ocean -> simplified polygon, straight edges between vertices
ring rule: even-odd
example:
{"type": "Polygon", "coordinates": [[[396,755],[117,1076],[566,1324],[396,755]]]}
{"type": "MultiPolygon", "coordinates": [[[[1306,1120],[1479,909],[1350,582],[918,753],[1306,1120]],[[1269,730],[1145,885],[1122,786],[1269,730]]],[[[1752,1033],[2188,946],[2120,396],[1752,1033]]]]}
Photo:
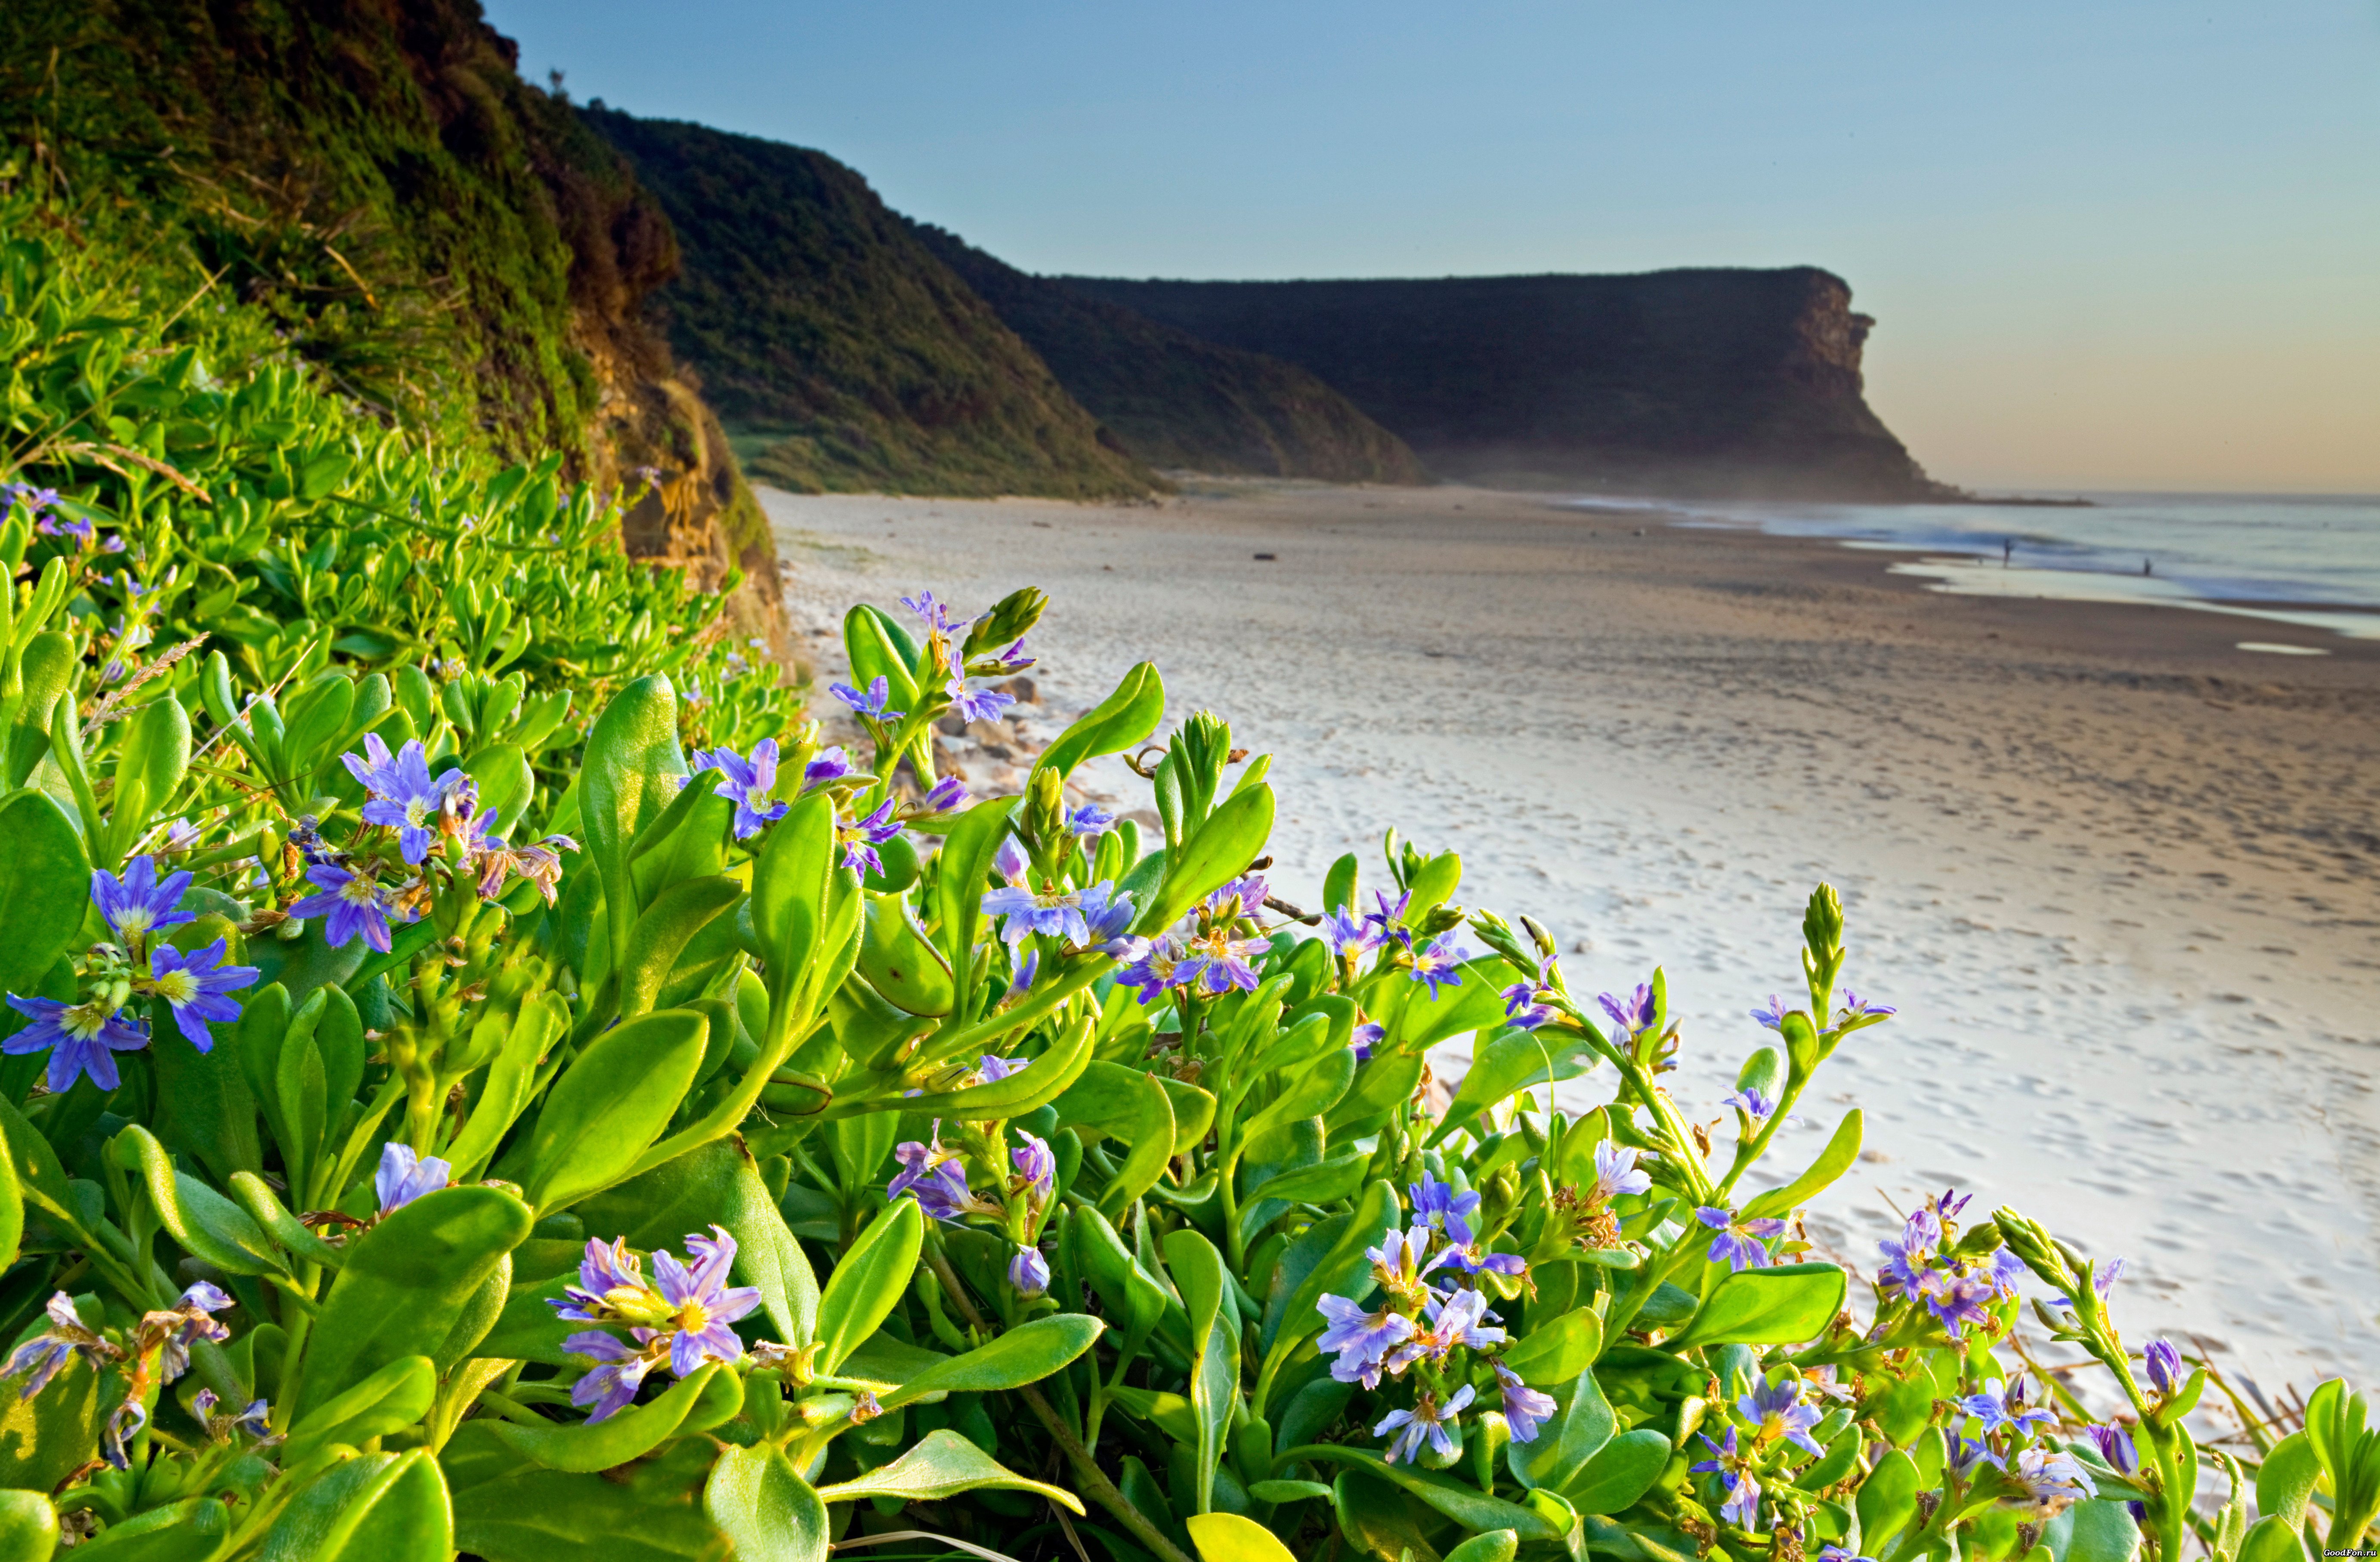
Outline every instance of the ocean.
{"type": "MultiPolygon", "coordinates": [[[[2162,493],[2088,493],[2089,506],[1826,504],[1781,503],[1675,503],[1648,501],[1690,526],[1756,527],[1773,534],[1838,539],[1849,546],[1914,554],[1892,564],[1893,572],[1934,578],[1939,589],[1963,593],[2136,602],[2229,613],[2357,638],[2380,638],[2380,496],[2162,493]]],[[[1610,500],[1588,500],[1582,508],[1615,508],[1610,500]]]]}

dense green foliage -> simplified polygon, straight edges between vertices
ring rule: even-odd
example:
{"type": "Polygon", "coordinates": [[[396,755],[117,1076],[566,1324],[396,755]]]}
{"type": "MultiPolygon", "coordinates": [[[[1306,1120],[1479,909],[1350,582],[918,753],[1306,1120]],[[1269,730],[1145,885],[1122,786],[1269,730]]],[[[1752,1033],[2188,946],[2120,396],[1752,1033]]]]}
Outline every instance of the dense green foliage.
{"type": "Polygon", "coordinates": [[[1860,357],[1870,319],[1849,311],[1850,288],[1830,273],[1805,267],[1779,270],[1680,270],[1628,276],[1554,275],[1396,280],[1240,283],[1058,278],[1078,291],[1216,343],[1285,358],[1310,370],[1407,442],[1432,470],[1450,477],[1574,487],[1905,500],[1943,497],[1863,400],[1860,357]]]}
{"type": "Polygon", "coordinates": [[[1156,468],[1351,482],[1414,483],[1425,480],[1420,464],[1400,441],[1310,373],[1283,360],[1208,343],[1117,306],[1085,297],[1059,282],[1023,273],[944,230],[919,224],[918,236],[1045,361],[1062,385],[1135,455],[1156,468]]]}
{"type": "Polygon", "coordinates": [[[589,107],[585,120],[623,153],[668,213],[684,257],[684,272],[659,297],[674,347],[695,366],[756,475],[789,489],[985,495],[1015,492],[1096,499],[1148,493],[1157,479],[1111,441],[998,317],[941,263],[853,171],[821,153],[686,124],[589,107]]]}
{"type": "Polygon", "coordinates": [[[485,25],[473,0],[432,0],[385,8],[253,0],[201,6],[184,0],[26,0],[0,30],[0,145],[17,146],[17,177],[53,194],[49,219],[117,247],[140,279],[201,310],[241,304],[342,394],[382,418],[520,461],[559,454],[565,474],[612,485],[641,466],[659,471],[676,528],[640,527],[638,550],[693,558],[703,532],[722,534],[708,549],[759,576],[775,570],[767,527],[700,403],[674,385],[667,347],[644,324],[641,301],[677,264],[670,228],[621,162],[562,102],[516,77],[512,46],[485,25]]]}

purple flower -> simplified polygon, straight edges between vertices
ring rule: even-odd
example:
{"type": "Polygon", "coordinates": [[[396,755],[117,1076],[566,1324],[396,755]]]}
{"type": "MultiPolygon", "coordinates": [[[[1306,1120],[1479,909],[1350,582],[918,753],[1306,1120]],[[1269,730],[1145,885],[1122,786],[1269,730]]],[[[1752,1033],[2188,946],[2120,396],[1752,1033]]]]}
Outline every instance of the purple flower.
{"type": "Polygon", "coordinates": [[[612,1322],[626,1317],[657,1318],[657,1312],[650,1302],[651,1291],[636,1255],[627,1251],[624,1236],[608,1244],[600,1239],[589,1239],[584,1250],[577,1286],[565,1288],[563,1297],[548,1300],[561,1320],[579,1322],[612,1322]]]}
{"type": "Polygon", "coordinates": [[[1425,1390],[1414,1409],[1394,1411],[1372,1428],[1376,1436],[1397,1431],[1384,1453],[1387,1462],[1397,1463],[1417,1456],[1425,1440],[1439,1456],[1451,1456],[1456,1447],[1447,1430],[1457,1419],[1461,1411],[1468,1407],[1475,1395],[1472,1386],[1465,1384],[1442,1407],[1425,1390]]]}
{"type": "Polygon", "coordinates": [[[149,1035],[143,1025],[128,1020],[100,999],[72,1007],[59,1000],[6,995],[7,1004],[35,1023],[0,1042],[0,1052],[13,1057],[47,1049],[51,1052],[45,1081],[52,1095],[64,1095],[79,1076],[87,1075],[100,1091],[114,1091],[121,1082],[113,1053],[137,1050],[148,1045],[149,1035]]]}
{"type": "Polygon", "coordinates": [[[434,823],[451,790],[467,780],[464,771],[451,768],[433,780],[430,773],[422,743],[409,739],[394,757],[377,733],[365,735],[366,756],[343,755],[343,764],[371,795],[360,811],[365,823],[397,829],[401,854],[409,865],[422,863],[436,837],[434,823]]]}
{"type": "Polygon", "coordinates": [[[1169,934],[1153,938],[1138,938],[1124,939],[1114,952],[1121,965],[1115,976],[1119,986],[1135,990],[1140,1004],[1154,1003],[1162,993],[1185,984],[1196,972],[1184,960],[1179,943],[1169,934]]]}
{"type": "Polygon", "coordinates": [[[1468,1277],[1487,1273],[1515,1277],[1526,1274],[1526,1260],[1519,1254],[1485,1252],[1479,1242],[1474,1241],[1466,1245],[1448,1248],[1440,1256],[1445,1263],[1468,1277]]]}
{"type": "Polygon", "coordinates": [[[1431,1293],[1426,1277],[1446,1262],[1443,1251],[1433,1258],[1429,1254],[1438,1242],[1430,1227],[1418,1223],[1403,1232],[1389,1231],[1380,1246],[1366,1250],[1373,1263],[1375,1278],[1390,1295],[1416,1301],[1431,1293]]]}
{"type": "Polygon", "coordinates": [[[1874,1022],[1898,1013],[1896,1008],[1868,1001],[1851,989],[1845,988],[1842,994],[1843,1005],[1836,1013],[1836,1028],[1840,1029],[1855,1022],[1874,1022]]]}
{"type": "MultiPolygon", "coordinates": [[[[876,849],[902,833],[904,825],[893,817],[895,804],[889,798],[868,816],[846,823],[838,818],[836,829],[837,842],[844,847],[843,867],[881,875],[882,862],[876,849]]],[[[777,812],[782,815],[785,805],[778,805],[777,812]]]]}
{"type": "Polygon", "coordinates": [[[1269,895],[1269,884],[1260,874],[1250,873],[1228,882],[1208,895],[1205,902],[1207,915],[1217,923],[1243,917],[1254,921],[1269,895]]]}
{"type": "Polygon", "coordinates": [[[1385,891],[1375,890],[1373,894],[1377,909],[1369,917],[1386,927],[1392,927],[1403,914],[1411,901],[1411,890],[1402,890],[1392,902],[1385,891]]]}
{"type": "Polygon", "coordinates": [[[1031,1059],[1009,1059],[982,1054],[979,1058],[977,1072],[981,1083],[994,1083],[1021,1072],[1030,1065],[1031,1059]]]}
{"type": "Polygon", "coordinates": [[[963,672],[953,672],[946,685],[954,710],[966,721],[990,720],[998,717],[1001,711],[1015,702],[1014,696],[1006,693],[985,689],[970,689],[963,672]]]}
{"type": "Polygon", "coordinates": [[[2020,1435],[2030,1434],[2035,1427],[2051,1423],[2056,1418],[2047,1409],[2027,1405],[2026,1381],[2021,1374],[2005,1383],[1998,1378],[1988,1380],[1983,1392],[1962,1398],[1958,1403],[1967,1413],[1980,1420],[1986,1434],[2007,1429],[2020,1435]]]}
{"type": "Polygon", "coordinates": [[[1115,826],[1116,815],[1087,801],[1068,812],[1064,820],[1064,829],[1078,838],[1093,837],[1109,831],[1115,826]]]}
{"type": "Polygon", "coordinates": [[[1696,1219],[1716,1233],[1706,1254],[1708,1262],[1729,1261],[1733,1271],[1767,1266],[1771,1260],[1764,1241],[1781,1235],[1785,1229],[1784,1220],[1772,1218],[1740,1219],[1729,1209],[1705,1206],[1695,1210],[1696,1219]]]}
{"type": "Polygon", "coordinates": [[[1798,1378],[1788,1378],[1775,1384],[1761,1384],[1736,1400],[1735,1409],[1752,1426],[1755,1445],[1782,1439],[1816,1457],[1825,1451],[1810,1434],[1825,1414],[1816,1405],[1802,1403],[1802,1386],[1798,1378]]]}
{"type": "Polygon", "coordinates": [[[2139,1469],[2136,1448],[2127,1428],[2116,1425],[2093,1425],[2084,1428],[2105,1462],[2120,1474],[2131,1475],[2139,1469]]]}
{"type": "Polygon", "coordinates": [[[1501,1392],[1501,1408],[1512,1443],[1523,1444],[1534,1442],[1539,1435],[1544,1422],[1559,1410],[1558,1402],[1550,1396],[1531,1387],[1499,1361],[1493,1364],[1501,1392]]]}
{"type": "Polygon", "coordinates": [[[1534,1030],[1554,1017],[1556,1011],[1551,1007],[1536,1001],[1541,993],[1535,983],[1524,981],[1502,989],[1501,994],[1506,1002],[1505,1024],[1518,1030],[1534,1030]]]}
{"type": "Polygon", "coordinates": [[[29,1374],[18,1399],[29,1399],[36,1395],[79,1350],[97,1366],[117,1356],[116,1349],[84,1325],[69,1294],[55,1290],[44,1307],[51,1325],[44,1332],[21,1345],[8,1361],[8,1373],[29,1374]]]}
{"type": "Polygon", "coordinates": [[[1435,1001],[1442,986],[1463,986],[1459,966],[1469,955],[1469,951],[1456,945],[1453,933],[1450,930],[1414,953],[1409,979],[1427,983],[1431,1000],[1435,1001]]]}
{"type": "Polygon", "coordinates": [[[1050,1285],[1050,1272],[1046,1259],[1038,1246],[1026,1246],[1019,1249],[1008,1266],[1007,1277],[1012,1287],[1023,1296],[1029,1298],[1046,1294],[1050,1285]]]}
{"type": "Polygon", "coordinates": [[[2144,1363],[2147,1376],[2155,1391],[2162,1396],[2172,1396],[2184,1381],[2185,1368],[2178,1350],[2169,1341],[2160,1338],[2151,1341],[2144,1352],[2144,1363]]]}
{"type": "Polygon", "coordinates": [[[1830,1544],[1821,1547],[1818,1556],[1818,1562],[1875,1562],[1872,1558],[1861,1556],[1845,1547],[1830,1544]]]}
{"type": "Polygon", "coordinates": [[[1588,1199],[1591,1204],[1605,1204],[1613,1198],[1624,1194],[1640,1194],[1649,1191],[1651,1184],[1649,1175],[1635,1168],[1640,1151],[1607,1139],[1597,1143],[1595,1149],[1596,1179],[1589,1191],[1588,1199]]]}
{"type": "Polygon", "coordinates": [[[1915,1301],[1932,1285],[1932,1251],[1942,1236],[1939,1222],[1930,1208],[1921,1208],[1909,1216],[1900,1237],[1881,1241],[1878,1248],[1888,1261],[1877,1276],[1879,1284],[1898,1289],[1904,1300],[1915,1301]]]}
{"type": "Polygon", "coordinates": [[[1949,1471],[1963,1481],[1971,1480],[1986,1465],[1995,1468],[2004,1468],[2002,1459],[1982,1439],[1972,1439],[1960,1435],[1950,1439],[1947,1462],[1949,1471]]]}
{"type": "Polygon", "coordinates": [[[188,871],[174,872],[161,881],[156,877],[153,858],[146,854],[131,859],[121,880],[104,869],[93,870],[91,896],[116,934],[129,944],[170,926],[195,921],[197,914],[179,909],[180,899],[193,879],[188,871]]]}
{"type": "Polygon", "coordinates": [[[655,1279],[662,1295],[675,1310],[676,1332],[671,1343],[670,1364],[674,1375],[686,1377],[709,1359],[732,1363],[741,1359],[745,1350],[729,1325],[759,1306],[761,1292],[755,1287],[729,1288],[725,1282],[737,1245],[723,1229],[713,1225],[710,1240],[690,1235],[686,1240],[688,1251],[698,1261],[691,1269],[665,1251],[654,1253],[655,1279]]]}
{"type": "Polygon", "coordinates": [[[992,866],[1001,878],[1012,887],[1025,887],[1030,860],[1021,844],[1014,835],[1003,836],[994,854],[992,866]]]}
{"type": "Polygon", "coordinates": [[[1205,933],[1190,938],[1184,965],[1188,968],[1186,980],[1209,994],[1220,994],[1234,988],[1254,992],[1260,984],[1251,960],[1269,949],[1267,941],[1260,938],[1239,939],[1231,936],[1228,924],[1217,924],[1205,933]]]}
{"type": "Polygon", "coordinates": [[[1110,882],[1103,882],[1083,892],[1082,903],[1087,927],[1085,945],[1115,956],[1124,953],[1128,942],[1126,936],[1136,913],[1132,896],[1115,891],[1110,882]]]}
{"type": "Polygon", "coordinates": [[[604,1420],[633,1401],[646,1375],[659,1362],[649,1348],[657,1331],[640,1326],[632,1332],[638,1343],[632,1347],[605,1331],[590,1330],[572,1334],[562,1343],[565,1351],[596,1360],[600,1364],[574,1384],[570,1396],[575,1406],[592,1407],[587,1418],[589,1424],[604,1420]]]}
{"type": "Polygon", "coordinates": [[[1740,1529],[1752,1530],[1756,1522],[1760,1492],[1758,1483],[1742,1465],[1736,1429],[1731,1425],[1727,1428],[1724,1444],[1717,1443],[1704,1434],[1695,1435],[1714,1457],[1690,1465],[1690,1472],[1722,1475],[1727,1495],[1719,1510],[1721,1517],[1730,1520],[1740,1529]]]}
{"type": "Polygon", "coordinates": [[[947,605],[939,601],[930,590],[921,590],[916,598],[905,597],[900,599],[901,604],[921,617],[929,634],[934,636],[946,636],[968,621],[952,613],[947,605]]]}
{"type": "Polygon", "coordinates": [[[1655,1022],[1657,1010],[1653,993],[1649,985],[1640,985],[1630,999],[1623,999],[1611,993],[1600,994],[1598,1000],[1607,1014],[1631,1037],[1651,1028],[1655,1022]]]}
{"type": "Polygon", "coordinates": [[[871,680],[864,692],[847,684],[838,682],[830,684],[830,694],[859,716],[880,721],[898,720],[907,713],[887,708],[890,695],[888,676],[880,674],[871,680]]]}
{"type": "Polygon", "coordinates": [[[1721,1105],[1733,1107],[1746,1115],[1755,1128],[1763,1124],[1776,1111],[1778,1103],[1765,1096],[1757,1087],[1748,1086],[1721,1099],[1721,1105]]]}
{"type": "Polygon", "coordinates": [[[1023,654],[1025,640],[1021,637],[988,659],[978,659],[976,664],[977,670],[983,673],[1012,673],[1023,671],[1036,664],[1037,659],[1023,654]]]}
{"type": "Polygon", "coordinates": [[[1375,1049],[1385,1038],[1385,1026],[1378,1023],[1367,1023],[1354,1028],[1351,1039],[1350,1049],[1354,1051],[1359,1064],[1369,1061],[1375,1049]]]}
{"type": "Polygon", "coordinates": [[[1021,1128],[1015,1132],[1026,1144],[1011,1150],[1012,1163],[1018,1174],[1026,1179],[1037,1203],[1045,1203],[1050,1195],[1054,1184],[1055,1160],[1053,1153],[1046,1141],[1021,1128]]]}
{"type": "MultiPolygon", "coordinates": [[[[1053,936],[1080,946],[1088,942],[1091,935],[1083,902],[1092,891],[1068,890],[1060,885],[1050,885],[1038,891],[1025,886],[1014,885],[984,892],[980,909],[985,916],[1005,918],[1002,937],[1013,946],[1031,935],[1053,936]]],[[[1105,909],[1106,900],[1102,892],[1095,909],[1105,909]]]]}
{"type": "Polygon", "coordinates": [[[202,832],[199,826],[185,818],[177,818],[169,824],[160,849],[163,854],[170,855],[185,854],[196,847],[201,837],[202,832]]]}
{"type": "MultiPolygon", "coordinates": [[[[806,765],[803,775],[803,789],[807,791],[824,783],[844,780],[859,773],[859,769],[840,745],[827,748],[815,757],[806,765]]],[[[695,762],[701,768],[708,768],[698,757],[695,762]]]]}
{"type": "Polygon", "coordinates": [[[1410,1338],[1386,1359],[1386,1366],[1392,1374],[1400,1374],[1414,1362],[1424,1359],[1440,1362],[1456,1347],[1482,1350],[1505,1341],[1505,1330],[1483,1323],[1488,1302],[1484,1293],[1473,1289],[1459,1289],[1449,1297],[1430,1296],[1425,1302],[1426,1326],[1417,1327],[1410,1338]]]}
{"type": "Polygon", "coordinates": [[[1343,1296],[1326,1294],[1318,1299],[1317,1307],[1328,1323],[1317,1341],[1319,1350],[1336,1354],[1332,1374],[1341,1382],[1355,1382],[1365,1373],[1370,1374],[1366,1386],[1377,1387],[1379,1365],[1389,1353],[1412,1337],[1415,1329],[1413,1319],[1392,1310],[1385,1302],[1378,1311],[1368,1311],[1358,1302],[1343,1296]]]}
{"type": "MultiPolygon", "coordinates": [[[[893,1153],[903,1169],[891,1180],[887,1188],[887,1200],[896,1199],[927,1178],[937,1165],[950,1157],[952,1153],[943,1150],[937,1141],[932,1144],[913,1141],[899,1143],[893,1153]]],[[[1004,1060],[986,1058],[980,1067],[986,1070],[1004,1060]]],[[[1002,1074],[986,1077],[1005,1077],[1004,1063],[1002,1074]]]]}
{"type": "Polygon", "coordinates": [[[426,1194],[449,1186],[453,1168],[447,1161],[435,1157],[421,1158],[411,1146],[393,1141],[384,1144],[373,1181],[382,1217],[426,1194]]]}
{"type": "Polygon", "coordinates": [[[1987,1328],[1991,1320],[1988,1307],[1998,1292],[1991,1280],[1974,1276],[1938,1274],[1931,1278],[1925,1296],[1927,1307],[1953,1340],[1961,1338],[1963,1326],[1970,1324],[1987,1328]]]}
{"type": "Polygon", "coordinates": [[[200,1052],[210,1052],[213,1042],[210,1023],[236,1022],[241,1011],[240,1004],[222,995],[251,986],[260,975],[257,968],[221,964],[228,948],[222,938],[189,954],[162,942],[151,951],[151,975],[156,995],[165,1001],[184,1035],[200,1052]]]}
{"type": "Polygon", "coordinates": [[[1354,962],[1383,947],[1387,940],[1386,931],[1377,920],[1368,916],[1358,918],[1343,907],[1329,914],[1322,926],[1322,931],[1337,957],[1354,962]]]}
{"type": "Polygon", "coordinates": [[[789,804],[770,802],[768,795],[776,784],[780,751],[774,738],[764,738],[754,745],[748,761],[724,747],[694,756],[693,762],[704,769],[718,769],[724,778],[713,790],[714,794],[736,803],[734,831],[737,840],[748,839],[788,812],[789,804]]]}
{"type": "Polygon", "coordinates": [[[916,1199],[924,1214],[934,1219],[955,1223],[967,1214],[998,1213],[997,1207],[970,1191],[964,1168],[957,1159],[944,1159],[926,1167],[922,1174],[907,1181],[901,1190],[916,1199]]]}
{"type": "Polygon", "coordinates": [[[2034,1447],[2020,1451],[2012,1476],[2024,1486],[2033,1507],[2043,1514],[2055,1514],[2070,1503],[2095,1495],[2096,1484],[2070,1453],[2046,1447],[2034,1447]]]}
{"type": "Polygon", "coordinates": [[[953,812],[967,800],[967,792],[964,781],[956,775],[946,775],[935,782],[919,802],[917,813],[922,817],[953,812]]]}
{"type": "Polygon", "coordinates": [[[1475,1192],[1457,1193],[1451,1185],[1426,1178],[1408,1188],[1414,1217],[1425,1225],[1442,1230],[1455,1242],[1468,1244],[1474,1235],[1465,1217],[1481,1204],[1481,1195],[1475,1192]]]}
{"type": "Polygon", "coordinates": [[[1750,1017],[1767,1028],[1781,1032],[1781,1023],[1787,1011],[1780,998],[1772,993],[1766,1009],[1755,1009],[1749,1011],[1750,1017]]]}
{"type": "Polygon", "coordinates": [[[393,902],[385,890],[369,874],[357,874],[327,862],[309,867],[306,878],[322,892],[299,900],[288,908],[289,916],[302,918],[326,916],[325,939],[331,947],[341,948],[360,936],[370,948],[386,954],[393,945],[389,916],[393,902]]]}
{"type": "MultiPolygon", "coordinates": [[[[2124,1256],[2118,1256],[2096,1267],[2093,1286],[2095,1291],[2102,1300],[2108,1295],[2126,1269],[2128,1261],[2124,1256]]],[[[2054,1299],[2054,1306],[2071,1310],[2075,1304],[2070,1296],[2062,1294],[2054,1299]]]]}

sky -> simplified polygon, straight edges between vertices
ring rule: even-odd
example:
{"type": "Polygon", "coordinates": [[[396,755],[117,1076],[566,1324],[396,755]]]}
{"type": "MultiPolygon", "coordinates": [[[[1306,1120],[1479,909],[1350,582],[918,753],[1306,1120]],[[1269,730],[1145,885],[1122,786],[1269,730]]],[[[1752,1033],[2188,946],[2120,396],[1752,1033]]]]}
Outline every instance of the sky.
{"type": "Polygon", "coordinates": [[[525,76],[561,69],[575,98],[821,149],[860,170],[891,205],[1037,272],[1246,279],[1641,271],[1672,266],[1820,264],[1844,276],[1877,324],[1866,354],[1869,402],[1937,478],[1987,488],[2380,492],[2380,0],[1939,5],[1516,0],[1462,6],[1396,0],[1202,0],[1202,4],[762,0],[489,0],[490,20],[520,42],[525,76]]]}

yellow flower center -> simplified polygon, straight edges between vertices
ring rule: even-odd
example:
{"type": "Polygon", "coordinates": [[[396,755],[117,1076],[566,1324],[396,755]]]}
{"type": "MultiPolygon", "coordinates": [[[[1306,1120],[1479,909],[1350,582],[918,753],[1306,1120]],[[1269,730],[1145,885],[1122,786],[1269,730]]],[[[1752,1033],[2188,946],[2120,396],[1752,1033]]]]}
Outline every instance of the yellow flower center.
{"type": "Polygon", "coordinates": [[[175,969],[155,979],[156,991],[172,1005],[183,1005],[191,1002],[199,994],[199,984],[194,975],[186,969],[175,969]]]}

